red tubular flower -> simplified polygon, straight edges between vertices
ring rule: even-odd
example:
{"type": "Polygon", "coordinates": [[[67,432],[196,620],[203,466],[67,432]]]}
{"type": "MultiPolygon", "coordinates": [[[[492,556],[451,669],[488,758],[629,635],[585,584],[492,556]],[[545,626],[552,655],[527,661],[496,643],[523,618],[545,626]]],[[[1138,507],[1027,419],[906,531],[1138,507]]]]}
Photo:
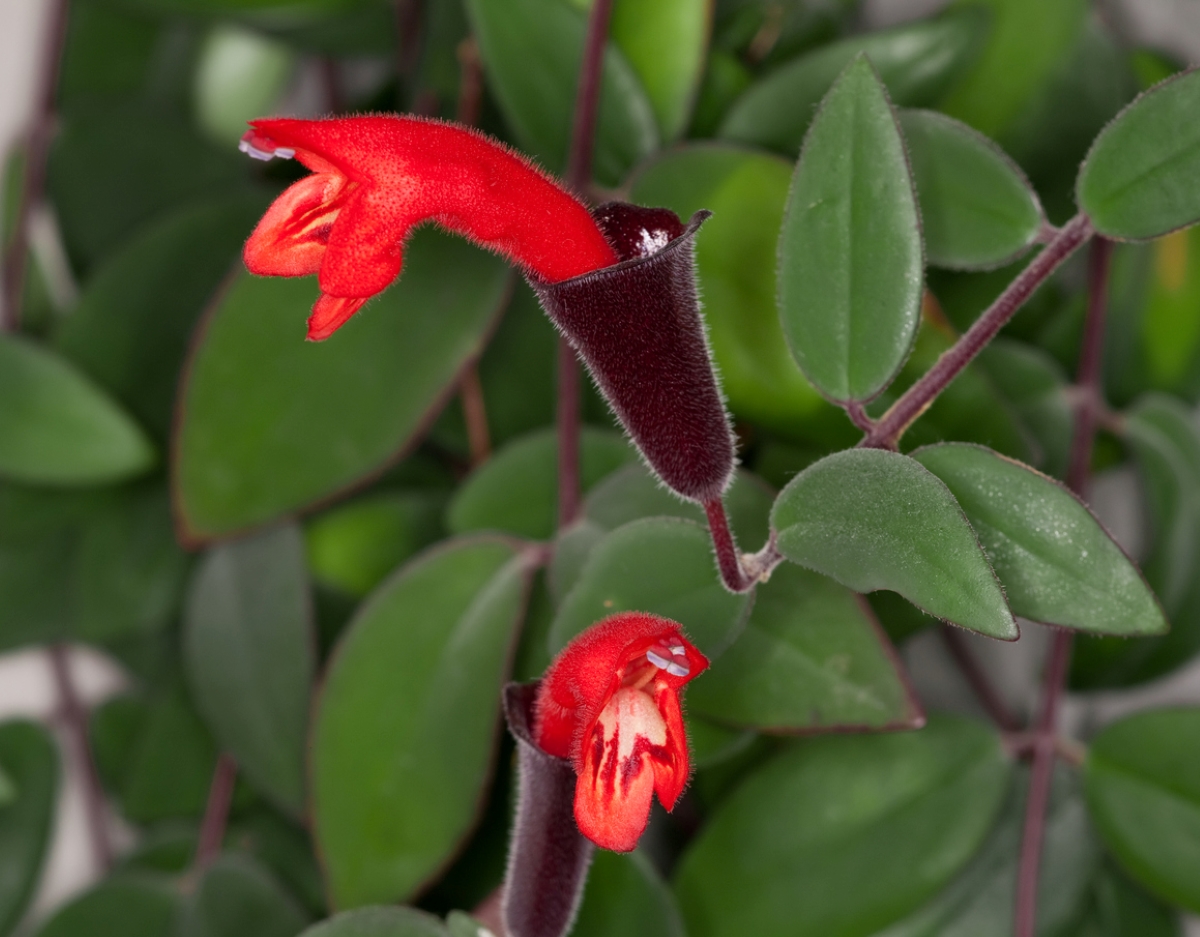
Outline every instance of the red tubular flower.
{"type": "Polygon", "coordinates": [[[632,851],[646,826],[654,793],[669,811],[685,788],[690,771],[680,698],[684,685],[708,667],[708,660],[684,637],[679,624],[653,615],[634,612],[615,615],[589,628],[563,650],[542,680],[535,707],[534,741],[548,754],[572,760],[577,775],[574,810],[579,830],[597,845],[618,852],[632,851]]]}
{"type": "Polygon", "coordinates": [[[434,120],[395,116],[370,116],[317,120],[269,119],[254,120],[240,147],[255,158],[295,157],[314,173],[289,187],[272,205],[245,245],[244,260],[248,270],[259,275],[300,276],[317,273],[322,294],[309,318],[309,339],[327,339],[371,297],[385,289],[401,272],[403,243],[415,226],[430,220],[506,257],[545,282],[559,282],[617,262],[617,257],[585,207],[522,157],[476,131],[434,120]]]}

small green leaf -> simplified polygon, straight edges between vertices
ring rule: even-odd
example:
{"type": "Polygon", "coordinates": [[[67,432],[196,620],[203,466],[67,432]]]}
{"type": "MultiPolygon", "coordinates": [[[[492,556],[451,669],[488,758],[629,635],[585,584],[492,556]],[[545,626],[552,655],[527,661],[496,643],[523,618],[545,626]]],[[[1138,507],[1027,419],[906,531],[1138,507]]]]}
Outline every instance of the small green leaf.
{"type": "Polygon", "coordinates": [[[4,807],[16,799],[18,792],[16,785],[8,774],[3,770],[3,766],[0,764],[0,808],[4,807]]]}
{"type": "Polygon", "coordinates": [[[1013,641],[1019,632],[999,584],[964,513],[947,486],[912,458],[880,450],[854,449],[828,456],[803,471],[781,493],[772,512],[772,526],[778,533],[778,548],[788,559],[829,576],[861,593],[890,588],[934,616],[992,637],[1013,641]]]}
{"type": "Polygon", "coordinates": [[[920,727],[925,719],[919,703],[909,689],[893,649],[879,629],[863,599],[830,580],[788,563],[775,571],[769,581],[757,587],[755,604],[743,634],[703,677],[689,688],[688,710],[719,722],[770,732],[799,732],[910,728],[920,727]]]}
{"type": "Polygon", "coordinates": [[[41,876],[43,861],[47,852],[58,798],[59,766],[56,748],[46,731],[32,723],[20,721],[0,722],[0,764],[16,789],[16,798],[0,807],[0,912],[0,933],[10,934],[16,926],[41,876]]]}
{"type": "Polygon", "coordinates": [[[215,546],[202,561],[192,581],[184,615],[183,662],[196,703],[223,750],[231,753],[248,779],[269,798],[297,817],[305,808],[304,767],[310,697],[315,668],[315,637],[302,541],[297,529],[291,525],[275,528],[246,539],[215,546]]]}
{"type": "Polygon", "coordinates": [[[429,914],[409,907],[367,907],[338,914],[305,930],[299,937],[449,937],[449,933],[440,920],[429,914]]]}
{"type": "Polygon", "coordinates": [[[590,625],[618,612],[635,610],[659,615],[679,622],[690,639],[710,658],[715,658],[735,640],[745,623],[753,599],[752,593],[733,595],[723,588],[716,572],[709,535],[705,529],[687,520],[659,517],[633,521],[607,534],[592,550],[578,578],[562,602],[550,631],[549,648],[554,654],[590,625]]]}
{"type": "Polygon", "coordinates": [[[179,892],[170,881],[160,876],[126,873],[106,880],[60,908],[36,933],[36,937],[177,937],[175,928],[181,905],[179,892]]]}
{"type": "Polygon", "coordinates": [[[625,856],[601,850],[597,852],[589,871],[586,887],[576,922],[569,933],[574,937],[685,937],[685,932],[672,894],[648,858],[640,851],[625,856]]]}
{"type": "Polygon", "coordinates": [[[1145,712],[1132,716],[1106,728],[1092,743],[1085,766],[1088,799],[1094,820],[1109,849],[1137,880],[1167,901],[1200,913],[1200,708],[1145,712]]]}
{"type": "Polygon", "coordinates": [[[321,501],[383,467],[420,430],[464,365],[477,352],[505,294],[508,275],[503,262],[455,238],[424,230],[406,247],[406,268],[401,280],[330,339],[317,344],[304,342],[304,321],[318,293],[315,280],[238,277],[208,321],[192,357],[181,404],[173,479],[182,525],[192,539],[212,538],[268,522],[321,501]]]}
{"type": "Polygon", "coordinates": [[[1009,786],[1010,768],[997,737],[979,724],[939,715],[922,732],[821,738],[790,744],[749,777],[720,806],[681,858],[675,885],[690,937],[827,937],[834,934],[867,934],[920,906],[948,882],[976,852],[992,826],[1009,786]]]}
{"type": "Polygon", "coordinates": [[[1077,187],[1077,201],[1101,235],[1128,240],[1153,238],[1200,221],[1200,195],[1194,182],[1200,172],[1200,124],[1194,117],[1200,109],[1200,70],[1193,69],[1170,79],[1145,92],[1116,117],[1097,138],[1080,171],[1077,187]]]}
{"type": "Polygon", "coordinates": [[[485,937],[483,932],[487,929],[475,919],[464,912],[455,910],[450,912],[446,917],[445,925],[450,937],[485,937]]]}
{"type": "Polygon", "coordinates": [[[317,707],[311,746],[314,823],[331,899],[336,908],[407,899],[443,867],[471,830],[485,795],[488,764],[494,755],[500,695],[531,575],[528,565],[507,540],[479,537],[453,541],[421,556],[384,583],[356,616],[335,650],[317,707]]]}
{"type": "Polygon", "coordinates": [[[187,898],[178,926],[181,937],[293,937],[303,930],[309,918],[292,897],[285,892],[268,871],[247,856],[227,854],[220,857],[205,871],[194,892],[187,898]]]}
{"type": "Polygon", "coordinates": [[[1,336],[0,345],[0,427],[0,476],[23,482],[46,485],[97,485],[120,481],[144,473],[155,463],[155,451],[142,431],[108,396],[61,357],[29,340],[12,336],[1,336]]]}
{"type": "Polygon", "coordinates": [[[1004,587],[1014,613],[1034,621],[1092,632],[1127,636],[1161,634],[1169,630],[1163,611],[1135,565],[1079,499],[1057,481],[983,447],[953,443],[927,447],[912,456],[946,484],[966,514],[1004,587]]]}
{"type": "MultiPolygon", "coordinates": [[[[497,530],[536,540],[546,540],[555,534],[557,513],[557,437],[554,428],[545,428],[511,442],[475,471],[457,491],[448,509],[445,526],[454,535],[478,530],[497,530]]],[[[618,433],[585,427],[581,435],[580,483],[584,491],[615,470],[638,458],[633,448],[618,433]]]]}
{"type": "Polygon", "coordinates": [[[805,140],[805,147],[797,164],[779,242],[779,305],[785,334],[795,359],[811,382],[834,401],[869,400],[887,385],[910,352],[919,321],[923,264],[919,217],[903,141],[885,92],[867,58],[859,57],[850,65],[824,99],[805,140]]]}
{"type": "Polygon", "coordinates": [[[893,102],[900,106],[923,107],[935,105],[963,70],[971,62],[988,27],[988,17],[976,9],[967,8],[937,18],[841,40],[801,56],[776,69],[753,85],[737,100],[721,126],[719,137],[769,148],[793,157],[798,153],[816,107],[840,73],[859,53],[865,53],[879,72],[893,102]]]}
{"type": "Polygon", "coordinates": [[[1037,240],[1045,220],[1037,196],[1019,168],[995,143],[962,123],[936,112],[920,110],[901,110],[898,115],[904,133],[919,199],[927,260],[932,265],[963,270],[992,268],[1012,261],[1037,240]]]}

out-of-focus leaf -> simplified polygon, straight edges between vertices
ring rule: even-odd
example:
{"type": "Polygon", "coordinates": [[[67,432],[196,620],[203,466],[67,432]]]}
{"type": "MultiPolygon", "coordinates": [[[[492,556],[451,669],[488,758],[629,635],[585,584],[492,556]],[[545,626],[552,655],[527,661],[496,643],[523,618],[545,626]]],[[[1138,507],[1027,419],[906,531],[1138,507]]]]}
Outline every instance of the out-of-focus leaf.
{"type": "MultiPolygon", "coordinates": [[[[554,172],[565,169],[580,61],[586,29],[585,14],[560,0],[469,0],[467,6],[492,89],[517,142],[554,172]]],[[[657,148],[659,135],[653,108],[633,69],[620,50],[610,43],[605,50],[593,172],[602,184],[614,185],[622,179],[630,167],[657,148]]]]}
{"type": "Polygon", "coordinates": [[[155,463],[155,450],[139,427],[99,388],[60,356],[29,340],[13,336],[0,336],[0,475],[11,480],[44,485],[100,485],[124,480],[146,472],[155,463]]]}
{"type": "Polygon", "coordinates": [[[761,146],[792,156],[798,153],[816,107],[839,74],[856,55],[864,52],[876,67],[892,101],[899,106],[922,107],[936,105],[975,56],[988,27],[989,17],[974,9],[962,9],[934,19],[846,39],[807,53],[775,70],[749,88],[733,106],[720,128],[720,137],[761,146]]]}
{"type": "Polygon", "coordinates": [[[1120,871],[1107,862],[1092,884],[1090,905],[1078,929],[1070,933],[1069,937],[1182,937],[1181,923],[1175,909],[1158,901],[1135,885],[1120,871]]]}
{"type": "Polygon", "coordinates": [[[223,750],[228,751],[259,790],[294,815],[302,814],[305,806],[304,767],[310,696],[315,669],[315,638],[301,536],[295,526],[285,525],[248,538],[215,546],[201,562],[192,581],[184,615],[183,662],[196,703],[223,750]]]}
{"type": "Polygon", "coordinates": [[[457,239],[426,230],[406,247],[406,269],[399,282],[325,343],[305,343],[303,323],[318,292],[311,279],[256,279],[244,274],[235,281],[213,313],[193,354],[182,396],[173,477],[183,528],[192,539],[208,538],[255,526],[304,508],[376,472],[409,443],[445,395],[463,364],[477,352],[506,292],[508,275],[502,262],[457,239]]]}
{"type": "Polygon", "coordinates": [[[781,493],[772,512],[772,526],[778,533],[778,549],[790,560],[831,577],[861,593],[890,588],[937,617],[992,637],[1013,640],[1019,633],[1000,586],[963,511],[946,485],[912,458],[881,450],[857,449],[834,454],[805,469],[781,493]]]}
{"type": "Polygon", "coordinates": [[[272,873],[313,916],[321,917],[326,914],[324,888],[310,837],[307,831],[273,810],[261,808],[248,813],[239,812],[228,827],[225,840],[225,850],[234,850],[253,857],[272,873]]]}
{"type": "MultiPolygon", "coordinates": [[[[456,493],[448,508],[445,525],[451,533],[462,534],[476,530],[496,530],[536,540],[548,539],[555,533],[557,512],[557,437],[554,428],[546,428],[515,440],[496,453],[469,477],[456,493]]],[[[617,433],[584,427],[581,435],[580,464],[580,485],[584,491],[615,470],[637,458],[636,451],[617,433]]]]}
{"type": "Polygon", "coordinates": [[[160,876],[126,873],[106,880],[60,908],[37,931],[37,937],[175,937],[175,924],[181,905],[180,894],[170,881],[160,876]]]}
{"type": "Polygon", "coordinates": [[[4,807],[15,799],[18,793],[16,786],[9,775],[5,772],[2,765],[0,765],[0,807],[4,807]]]}
{"type": "Polygon", "coordinates": [[[243,855],[223,855],[205,870],[194,891],[186,900],[177,924],[179,937],[295,937],[308,923],[308,916],[259,863],[243,855]]]}
{"type": "Polygon", "coordinates": [[[860,56],[849,66],[825,98],[806,138],[804,150],[796,167],[779,242],[779,306],[785,335],[798,364],[812,383],[834,401],[871,400],[894,376],[911,349],[919,321],[923,259],[918,211],[901,133],[877,75],[867,60],[860,56]]]}
{"type": "Polygon", "coordinates": [[[725,800],[682,857],[675,887],[691,937],[827,937],[832,934],[867,934],[920,906],[953,878],[979,848],[992,825],[1009,787],[1009,766],[997,736],[975,723],[943,716],[933,718],[923,732],[822,738],[791,744],[754,773],[725,800]]]}
{"type": "Polygon", "coordinates": [[[1200,709],[1150,711],[1134,715],[1106,728],[1091,744],[1085,765],[1088,800],[1095,822],[1108,847],[1126,869],[1145,886],[1169,902],[1200,913],[1200,709]]]}
{"type": "Polygon", "coordinates": [[[711,48],[695,105],[689,135],[694,138],[707,138],[715,136],[719,127],[733,103],[751,84],[753,79],[750,71],[736,56],[722,49],[711,48]]]}
{"type": "Polygon", "coordinates": [[[1077,201],[1100,233],[1110,237],[1135,240],[1157,237],[1200,220],[1200,200],[1194,181],[1200,170],[1200,128],[1192,117],[1200,107],[1200,72],[1192,69],[1149,90],[1130,105],[1098,136],[1079,173],[1077,201]]]}
{"type": "Polygon", "coordinates": [[[201,49],[194,80],[193,92],[197,122],[214,140],[235,146],[245,132],[246,122],[265,113],[273,113],[295,65],[295,56],[285,44],[265,37],[262,33],[231,25],[219,25],[208,34],[201,49]]]}
{"type": "Polygon", "coordinates": [[[0,807],[0,933],[10,934],[17,924],[39,880],[48,845],[58,797],[59,767],[57,754],[53,741],[43,729],[30,722],[14,721],[0,724],[0,764],[15,788],[16,797],[0,807]]]}
{"type": "Polygon", "coordinates": [[[1194,400],[1200,383],[1200,316],[1195,313],[1200,307],[1200,228],[1194,227],[1185,231],[1178,231],[1157,240],[1150,249],[1153,257],[1152,268],[1141,312],[1141,334],[1149,380],[1154,387],[1180,392],[1194,400]]]}
{"type": "Polygon", "coordinates": [[[935,111],[901,110],[899,114],[921,208],[922,229],[927,259],[933,265],[958,269],[990,268],[1009,262],[1026,250],[1039,236],[1044,220],[1038,198],[1019,168],[995,143],[967,126],[935,111]]]}
{"type": "Polygon", "coordinates": [[[896,655],[862,599],[831,580],[787,563],[775,571],[768,582],[756,587],[756,601],[744,632],[703,678],[688,689],[689,710],[721,723],[771,732],[811,732],[920,727],[925,716],[906,682],[896,655]]]}
{"type": "Polygon", "coordinates": [[[576,921],[570,933],[575,937],[685,937],[685,932],[672,894],[647,857],[641,852],[624,855],[599,850],[591,865],[583,898],[576,921]]]}
{"type": "Polygon", "coordinates": [[[506,540],[482,537],[453,541],[420,557],[382,585],[357,616],[335,650],[315,714],[311,761],[314,823],[331,899],[337,908],[406,898],[413,894],[453,857],[479,815],[489,763],[494,756],[500,695],[531,575],[528,564],[506,540]]]}
{"type": "Polygon", "coordinates": [[[698,717],[692,712],[685,714],[685,723],[689,744],[689,756],[695,768],[699,770],[720,764],[741,754],[753,743],[757,736],[751,731],[730,728],[698,717]]]}
{"type": "Polygon", "coordinates": [[[708,531],[693,522],[675,518],[656,517],[633,521],[607,534],[591,551],[576,582],[563,599],[550,632],[549,649],[554,654],[593,623],[622,611],[644,611],[680,622],[693,643],[713,660],[735,640],[745,623],[753,598],[752,593],[736,595],[724,590],[716,571],[708,531]]]}
{"type": "Polygon", "coordinates": [[[338,914],[327,920],[314,925],[302,933],[301,937],[449,937],[449,933],[439,919],[424,912],[409,907],[367,907],[338,914]]]}
{"type": "Polygon", "coordinates": [[[127,9],[103,3],[83,3],[73,10],[67,25],[67,35],[58,80],[57,91],[59,106],[71,107],[78,100],[97,96],[135,95],[146,90],[146,80],[153,66],[154,55],[160,35],[160,24],[152,18],[127,9]]]}
{"type": "Polygon", "coordinates": [[[346,14],[370,5],[376,0],[126,0],[130,4],[158,14],[183,15],[273,14],[292,19],[317,16],[323,14],[346,14]]]}

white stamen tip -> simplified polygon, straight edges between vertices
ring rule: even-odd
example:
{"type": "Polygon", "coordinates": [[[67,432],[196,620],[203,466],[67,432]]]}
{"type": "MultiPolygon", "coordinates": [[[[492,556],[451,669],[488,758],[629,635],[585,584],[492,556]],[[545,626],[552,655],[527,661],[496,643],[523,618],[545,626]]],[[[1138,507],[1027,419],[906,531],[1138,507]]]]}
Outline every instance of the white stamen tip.
{"type": "Polygon", "coordinates": [[[291,148],[277,148],[274,152],[274,156],[284,159],[289,159],[293,158],[295,154],[295,150],[291,148]]]}
{"type": "Polygon", "coordinates": [[[242,139],[239,143],[239,151],[245,153],[254,159],[262,161],[269,161],[276,156],[282,156],[286,153],[287,155],[283,158],[289,158],[294,154],[294,150],[283,150],[269,151],[258,148],[248,140],[242,139]]]}
{"type": "Polygon", "coordinates": [[[681,656],[685,655],[686,648],[682,645],[674,645],[669,648],[672,654],[672,655],[681,656]]]}
{"type": "Polygon", "coordinates": [[[668,659],[659,655],[652,650],[646,652],[646,659],[656,667],[663,670],[669,670],[673,663],[668,659]]]}
{"type": "Polygon", "coordinates": [[[679,677],[685,677],[689,675],[690,669],[688,666],[672,661],[665,668],[669,674],[679,677]]]}

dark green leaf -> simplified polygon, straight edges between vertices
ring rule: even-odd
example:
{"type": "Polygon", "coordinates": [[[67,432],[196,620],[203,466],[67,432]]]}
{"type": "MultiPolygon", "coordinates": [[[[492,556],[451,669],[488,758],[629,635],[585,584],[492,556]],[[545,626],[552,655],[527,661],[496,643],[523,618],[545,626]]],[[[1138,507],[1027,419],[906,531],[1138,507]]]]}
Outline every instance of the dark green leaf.
{"type": "Polygon", "coordinates": [[[212,139],[236,146],[244,133],[248,121],[275,110],[296,69],[296,54],[288,45],[241,26],[226,23],[209,30],[200,48],[193,81],[192,94],[196,123],[212,139]]]}
{"type": "Polygon", "coordinates": [[[1015,259],[1037,239],[1045,222],[1038,198],[1019,168],[995,143],[964,124],[934,111],[904,110],[899,113],[920,204],[926,254],[929,264],[956,269],[993,268],[1015,259]]]}
{"type": "Polygon", "coordinates": [[[308,917],[290,896],[286,894],[268,872],[248,857],[236,855],[223,855],[206,869],[193,894],[189,896],[177,926],[177,937],[294,937],[308,924],[308,917]]]}
{"type": "MultiPolygon", "coordinates": [[[[581,57],[586,27],[586,14],[559,0],[469,0],[467,7],[493,92],[519,145],[554,172],[565,169],[581,57]]],[[[600,101],[597,121],[594,169],[597,180],[606,185],[618,184],[630,167],[658,147],[658,131],[653,108],[632,68],[621,52],[611,44],[605,50],[600,101]]]]}
{"type": "Polygon", "coordinates": [[[1175,909],[1158,901],[1133,883],[1109,862],[1103,868],[1092,884],[1090,905],[1078,929],[1070,933],[1070,937],[1182,937],[1181,922],[1175,909]]]}
{"type": "Polygon", "coordinates": [[[451,911],[446,918],[445,925],[450,937],[481,937],[481,930],[485,927],[474,918],[462,911],[451,911]]]}
{"type": "Polygon", "coordinates": [[[949,881],[979,848],[993,823],[1009,785],[1009,766],[997,737],[975,723],[936,716],[922,732],[855,737],[831,737],[793,743],[755,772],[724,802],[685,853],[675,882],[690,937],[825,937],[868,933],[919,907],[949,881]]]}
{"type": "Polygon", "coordinates": [[[983,447],[964,444],[944,444],[919,450],[913,457],[945,482],[967,516],[1003,585],[1014,614],[1040,622],[1092,632],[1127,636],[1165,633],[1169,628],[1161,607],[1135,565],[1076,496],[1052,479],[983,447]]]}
{"type": "Polygon", "coordinates": [[[338,907],[404,899],[419,889],[452,857],[477,818],[494,749],[501,689],[530,578],[528,564],[509,543],[493,537],[458,540],[423,555],[382,585],[357,616],[335,650],[316,711],[311,757],[315,826],[332,902],[338,907]]]}
{"type": "Polygon", "coordinates": [[[4,807],[13,801],[17,797],[18,791],[15,784],[7,773],[3,770],[3,766],[0,764],[0,807],[4,807]]]}
{"type": "Polygon", "coordinates": [[[225,848],[252,856],[277,877],[314,917],[323,917],[326,912],[324,888],[310,836],[306,830],[272,810],[261,808],[248,813],[240,812],[227,829],[225,848]]]}
{"type": "Polygon", "coordinates": [[[1145,379],[1153,386],[1179,392],[1187,399],[1195,399],[1200,369],[1197,363],[1200,350],[1200,317],[1194,313],[1200,306],[1200,228],[1194,227],[1159,238],[1149,249],[1152,253],[1152,268],[1139,309],[1140,341],[1147,371],[1145,379]]]}
{"type": "Polygon", "coordinates": [[[687,520],[659,517],[633,521],[607,534],[591,551],[577,580],[563,600],[550,631],[549,648],[554,654],[590,625],[618,612],[636,610],[658,615],[680,622],[689,638],[710,658],[715,658],[734,641],[746,622],[754,594],[733,595],[724,589],[716,572],[709,535],[705,529],[687,520]]]}
{"type": "Polygon", "coordinates": [[[778,548],[789,560],[823,573],[861,593],[890,588],[937,617],[993,637],[1013,640],[1019,633],[1000,586],[965,515],[947,486],[913,459],[880,450],[856,449],[834,454],[805,469],[780,494],[772,514],[772,526],[778,533],[778,548]]]}
{"type": "Polygon", "coordinates": [[[919,217],[903,141],[885,92],[868,60],[860,56],[849,66],[822,102],[796,167],[779,242],[779,302],[785,335],[794,356],[809,380],[833,400],[869,400],[887,385],[909,353],[919,321],[923,264],[919,217]]]}
{"type": "Polygon", "coordinates": [[[311,505],[381,469],[417,433],[443,398],[465,361],[476,353],[506,291],[507,273],[501,261],[447,235],[424,230],[406,247],[406,270],[398,283],[325,343],[305,343],[303,323],[318,292],[312,279],[256,279],[244,274],[235,281],[208,322],[192,358],[182,400],[173,478],[182,522],[191,538],[213,537],[261,524],[311,505]]]}
{"type": "Polygon", "coordinates": [[[428,914],[408,907],[367,907],[339,914],[304,931],[301,937],[448,937],[448,932],[440,920],[428,914]]]}
{"type": "Polygon", "coordinates": [[[878,71],[893,101],[900,106],[922,107],[935,105],[973,58],[988,26],[988,17],[973,9],[965,9],[934,19],[845,39],[808,53],[773,71],[738,99],[720,128],[720,137],[767,147],[794,157],[798,152],[817,105],[845,66],[860,53],[866,53],[878,71]]]}
{"type": "Polygon", "coordinates": [[[59,356],[25,338],[0,336],[0,398],[5,402],[0,411],[0,476],[33,484],[58,485],[98,485],[124,480],[146,472],[156,460],[154,449],[139,427],[99,388],[59,356]]]}
{"type": "Polygon", "coordinates": [[[575,937],[686,937],[672,894],[644,853],[638,851],[626,856],[604,851],[598,851],[592,863],[578,917],[569,934],[575,937]]]}
{"type": "Polygon", "coordinates": [[[1194,118],[1200,107],[1200,71],[1192,70],[1161,83],[1130,104],[1097,138],[1080,171],[1076,200],[1100,233],[1110,237],[1135,240],[1152,238],[1200,221],[1200,196],[1194,181],[1200,171],[1200,124],[1194,118]]]}
{"type": "Polygon", "coordinates": [[[15,721],[0,724],[0,765],[13,783],[17,797],[0,807],[0,933],[9,934],[20,919],[40,877],[48,845],[58,797],[59,771],[58,758],[54,743],[45,731],[32,723],[15,721]]]}
{"type": "Polygon", "coordinates": [[[688,688],[689,710],[718,722],[773,732],[843,731],[849,729],[916,728],[925,722],[920,705],[909,689],[893,649],[879,629],[863,599],[830,580],[787,563],[776,570],[769,581],[757,587],[755,604],[743,634],[701,679],[688,688]]]}
{"type": "Polygon", "coordinates": [[[213,548],[201,562],[191,585],[184,617],[183,662],[196,703],[223,750],[228,751],[254,786],[296,816],[306,807],[303,776],[311,687],[316,667],[315,638],[302,539],[296,527],[287,525],[213,548]]]}
{"type": "Polygon", "coordinates": [[[695,768],[699,770],[714,766],[733,758],[745,751],[757,737],[754,732],[729,728],[698,717],[693,713],[686,713],[685,723],[689,744],[689,754],[695,768]]]}
{"type": "MultiPolygon", "coordinates": [[[[536,540],[549,539],[555,533],[557,513],[557,437],[554,428],[546,428],[515,440],[499,451],[470,476],[458,490],[449,506],[445,524],[451,533],[462,534],[476,530],[497,530],[536,540]]],[[[615,470],[637,458],[635,450],[618,433],[585,427],[581,433],[580,466],[580,483],[584,491],[615,470]]]]}
{"type": "Polygon", "coordinates": [[[176,937],[174,927],[181,903],[179,893],[168,880],[156,876],[125,874],[105,881],[59,909],[37,932],[37,937],[176,937]]]}

